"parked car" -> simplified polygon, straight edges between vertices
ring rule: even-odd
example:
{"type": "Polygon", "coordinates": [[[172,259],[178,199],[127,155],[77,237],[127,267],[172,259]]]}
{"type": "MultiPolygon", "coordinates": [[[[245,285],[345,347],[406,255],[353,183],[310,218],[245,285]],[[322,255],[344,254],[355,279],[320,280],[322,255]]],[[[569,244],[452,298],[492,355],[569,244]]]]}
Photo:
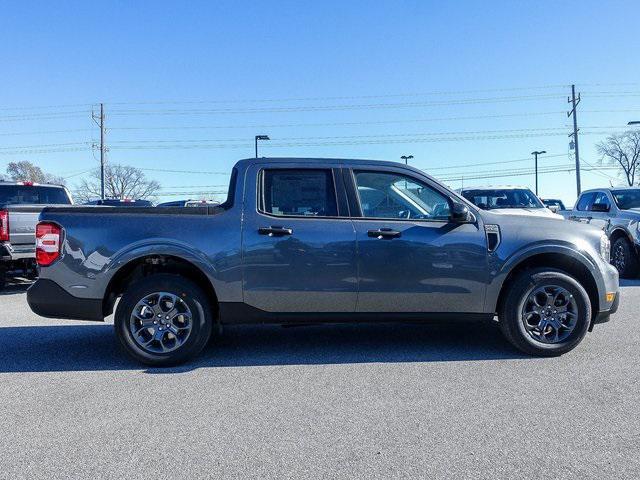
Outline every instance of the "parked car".
{"type": "Polygon", "coordinates": [[[41,210],[47,205],[68,205],[72,203],[71,197],[65,187],[59,185],[39,184],[28,182],[0,182],[0,288],[4,286],[7,276],[13,273],[23,273],[31,276],[35,275],[35,230],[41,210]]]}
{"type": "Polygon", "coordinates": [[[559,199],[541,199],[541,200],[546,207],[554,213],[558,213],[562,212],[567,210],[566,209],[564,203],[559,199]]]}
{"type": "Polygon", "coordinates": [[[116,199],[110,198],[108,199],[100,199],[87,202],[83,205],[105,206],[118,207],[153,207],[153,203],[149,200],[135,199],[116,199]]]}
{"type": "Polygon", "coordinates": [[[548,209],[536,195],[529,189],[525,187],[509,186],[501,186],[499,187],[474,187],[464,188],[460,190],[461,195],[478,207],[484,210],[491,210],[496,213],[518,215],[526,215],[541,216],[559,219],[565,218],[548,209]]]}
{"type": "Polygon", "coordinates": [[[49,208],[42,213],[37,231],[41,277],[28,291],[28,303],[41,316],[101,321],[115,309],[115,333],[125,351],[141,362],[157,366],[181,363],[201,351],[212,333],[226,324],[275,322],[279,323],[459,320],[491,322],[497,313],[503,335],[515,346],[530,355],[556,356],[574,349],[595,324],[607,321],[618,306],[618,273],[609,263],[609,241],[601,230],[544,217],[505,215],[479,209],[420,170],[397,163],[361,160],[298,159],[260,159],[241,160],[233,169],[228,198],[222,205],[190,208],[117,208],[96,210],[85,207],[49,208]]]}
{"type": "Polygon", "coordinates": [[[603,188],[584,191],[579,197],[574,208],[569,214],[568,219],[594,226],[604,231],[610,239],[611,245],[611,262],[619,272],[622,277],[629,278],[634,277],[638,274],[640,241],[640,188],[628,187],[619,188],[603,188]]]}
{"type": "Polygon", "coordinates": [[[184,200],[164,202],[157,205],[157,207],[190,207],[210,205],[218,205],[221,203],[216,201],[210,200],[194,200],[188,199],[190,200],[184,200]]]}

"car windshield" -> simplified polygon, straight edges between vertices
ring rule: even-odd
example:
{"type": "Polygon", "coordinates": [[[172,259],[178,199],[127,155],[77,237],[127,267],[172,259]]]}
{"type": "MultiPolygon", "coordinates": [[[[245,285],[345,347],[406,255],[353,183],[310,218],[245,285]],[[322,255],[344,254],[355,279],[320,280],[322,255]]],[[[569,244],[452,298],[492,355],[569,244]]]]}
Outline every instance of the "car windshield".
{"type": "Polygon", "coordinates": [[[71,203],[69,197],[64,189],[59,187],[45,186],[13,185],[0,185],[0,205],[38,204],[39,205],[67,205],[71,203]]]}
{"type": "Polygon", "coordinates": [[[613,196],[617,205],[620,209],[625,210],[635,208],[640,208],[640,189],[628,189],[624,190],[616,190],[612,191],[613,196]]]}
{"type": "Polygon", "coordinates": [[[539,199],[529,189],[481,189],[465,190],[461,192],[463,196],[480,208],[488,210],[489,209],[526,208],[545,208],[539,199]]]}

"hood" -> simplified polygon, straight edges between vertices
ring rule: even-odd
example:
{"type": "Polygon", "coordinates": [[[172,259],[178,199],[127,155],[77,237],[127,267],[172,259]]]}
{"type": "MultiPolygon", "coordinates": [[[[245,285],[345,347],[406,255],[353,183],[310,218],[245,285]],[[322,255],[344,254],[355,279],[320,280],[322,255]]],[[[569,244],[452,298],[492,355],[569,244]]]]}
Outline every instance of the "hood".
{"type": "Polygon", "coordinates": [[[550,218],[560,219],[564,220],[563,216],[552,212],[547,208],[506,208],[502,209],[496,208],[492,208],[490,211],[493,213],[497,213],[503,215],[509,215],[532,216],[550,218]]]}

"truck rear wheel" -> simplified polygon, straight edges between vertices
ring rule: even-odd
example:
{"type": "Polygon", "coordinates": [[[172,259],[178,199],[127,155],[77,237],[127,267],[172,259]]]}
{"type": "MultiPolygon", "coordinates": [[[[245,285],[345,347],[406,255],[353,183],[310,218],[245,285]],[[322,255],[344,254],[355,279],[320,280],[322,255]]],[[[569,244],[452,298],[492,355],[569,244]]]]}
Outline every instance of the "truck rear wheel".
{"type": "Polygon", "coordinates": [[[564,273],[550,269],[537,269],[520,273],[515,279],[508,292],[499,316],[501,330],[508,341],[520,350],[528,354],[538,356],[555,356],[563,354],[575,348],[584,338],[591,321],[591,304],[588,294],[576,279],[564,273]]]}
{"type": "Polygon", "coordinates": [[[115,328],[116,334],[124,350],[137,361],[153,366],[170,366],[182,363],[198,354],[206,344],[210,336],[212,328],[212,316],[207,297],[197,285],[190,281],[177,275],[158,274],[143,279],[130,286],[122,297],[115,314],[115,328]]]}

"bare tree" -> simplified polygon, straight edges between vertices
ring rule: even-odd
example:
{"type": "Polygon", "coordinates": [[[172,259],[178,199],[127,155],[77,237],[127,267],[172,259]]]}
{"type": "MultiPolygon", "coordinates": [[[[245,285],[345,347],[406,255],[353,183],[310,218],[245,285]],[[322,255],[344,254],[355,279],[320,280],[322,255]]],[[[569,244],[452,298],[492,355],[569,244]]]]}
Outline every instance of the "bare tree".
{"type": "MultiPolygon", "coordinates": [[[[140,169],[131,166],[117,165],[111,165],[107,164],[105,167],[105,196],[108,198],[127,199],[148,199],[153,198],[157,195],[160,185],[157,181],[148,179],[140,169]]],[[[82,202],[99,199],[101,195],[100,169],[97,169],[91,172],[89,179],[83,179],[74,194],[74,198],[82,202]]]]}
{"type": "Polygon", "coordinates": [[[640,162],[640,130],[631,130],[621,134],[609,136],[606,140],[599,143],[596,146],[598,153],[606,160],[613,164],[618,164],[624,173],[629,186],[633,186],[636,182],[636,171],[640,162]]]}
{"type": "Polygon", "coordinates": [[[17,182],[21,181],[26,182],[65,184],[64,178],[43,172],[41,168],[28,161],[10,162],[6,170],[11,180],[17,182]]]}

